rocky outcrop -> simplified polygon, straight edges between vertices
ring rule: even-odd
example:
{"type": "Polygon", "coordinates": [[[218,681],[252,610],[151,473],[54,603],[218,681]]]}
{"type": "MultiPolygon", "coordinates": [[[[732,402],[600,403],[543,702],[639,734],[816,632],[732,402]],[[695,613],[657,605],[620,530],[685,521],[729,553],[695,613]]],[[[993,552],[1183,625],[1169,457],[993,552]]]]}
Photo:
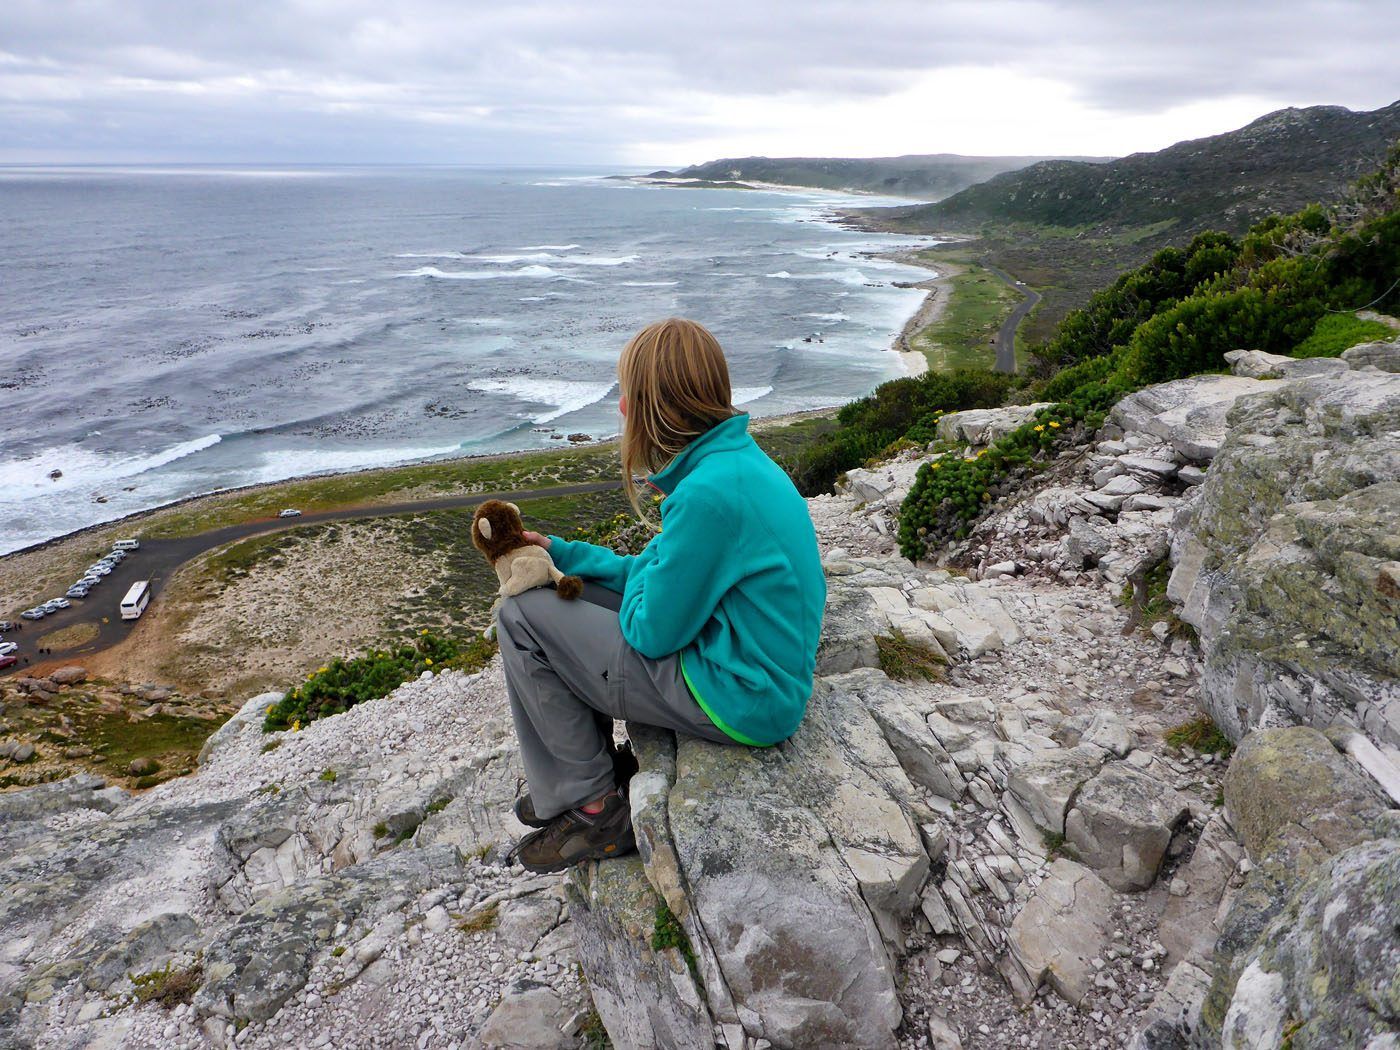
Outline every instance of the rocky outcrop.
{"type": "Polygon", "coordinates": [[[1395,644],[1400,615],[1400,376],[1388,372],[1352,370],[1291,381],[1235,405],[1229,416],[1230,430],[1174,542],[1170,596],[1182,605],[1181,617],[1197,629],[1205,657],[1202,684],[1208,712],[1236,740],[1253,727],[1300,723],[1314,726],[1351,725],[1388,747],[1400,746],[1400,647],[1395,644]]]}
{"type": "Polygon", "coordinates": [[[1400,994],[1394,983],[1400,954],[1400,867],[1400,822],[1375,787],[1322,734],[1305,727],[1255,731],[1244,742],[1224,781],[1226,807],[1251,861],[1244,883],[1235,894],[1214,949],[1214,977],[1201,1015],[1206,1033],[1228,1047],[1275,1045],[1287,1029],[1293,1031],[1298,1046],[1366,1045],[1366,1037],[1394,1031],[1400,1020],[1400,994]]]}
{"type": "MultiPolygon", "coordinates": [[[[656,732],[644,734],[635,742],[643,768],[630,789],[644,868],[632,865],[630,879],[618,881],[621,871],[584,870],[571,878],[571,897],[588,903],[576,916],[582,945],[603,942],[608,924],[636,924],[637,904],[653,886],[683,930],[695,957],[715,1024],[737,1030],[739,1039],[765,1039],[777,1046],[891,1047],[901,1019],[892,955],[903,920],[913,911],[929,862],[920,834],[917,794],[870,714],[851,691],[823,681],[812,698],[807,718],[793,739],[760,752],[656,732]],[[615,880],[613,892],[604,898],[602,878],[615,880]]],[[[685,1000],[694,983],[651,982],[646,998],[658,1005],[643,1012],[662,1021],[648,1032],[628,1034],[638,1047],[695,1045],[671,1041],[675,1017],[699,1012],[685,1000]]],[[[590,982],[618,988],[635,986],[635,961],[618,964],[584,948],[583,960],[605,966],[590,971],[590,982]]],[[[625,1033],[638,1024],[634,1010],[629,1023],[600,1001],[604,1021],[625,1033]]]]}

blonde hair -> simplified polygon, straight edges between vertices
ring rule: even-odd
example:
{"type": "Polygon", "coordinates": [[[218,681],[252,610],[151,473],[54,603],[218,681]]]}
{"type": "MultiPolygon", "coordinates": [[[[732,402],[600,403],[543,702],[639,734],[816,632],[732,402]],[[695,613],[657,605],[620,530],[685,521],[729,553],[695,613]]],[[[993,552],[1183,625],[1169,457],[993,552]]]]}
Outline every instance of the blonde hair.
{"type": "Polygon", "coordinates": [[[625,494],[639,517],[647,518],[641,507],[634,476],[639,473],[654,473],[670,463],[694,438],[738,413],[732,404],[731,380],[723,351],[715,337],[698,322],[671,317],[649,325],[631,338],[622,352],[618,366],[619,386],[628,403],[621,441],[622,472],[625,494]]]}

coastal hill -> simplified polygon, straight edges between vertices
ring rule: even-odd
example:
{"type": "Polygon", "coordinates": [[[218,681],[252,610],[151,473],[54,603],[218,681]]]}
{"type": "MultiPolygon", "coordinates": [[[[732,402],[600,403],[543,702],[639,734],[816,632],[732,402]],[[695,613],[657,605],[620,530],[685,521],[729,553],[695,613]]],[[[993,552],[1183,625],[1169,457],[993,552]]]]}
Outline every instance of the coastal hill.
{"type": "Polygon", "coordinates": [[[861,227],[905,233],[966,235],[975,238],[945,253],[953,262],[970,261],[997,266],[1039,290],[1043,299],[1019,329],[1018,339],[1030,348],[1049,337],[1061,319],[1098,289],[1167,246],[1184,245],[1195,233],[1212,228],[1238,234],[1266,214],[1291,212],[1312,203],[1328,204],[1339,199],[1352,179],[1374,168],[1400,136],[1400,101],[1376,111],[1354,112],[1335,105],[1281,110],[1262,117],[1238,130],[1100,164],[1062,160],[1046,161],[1004,173],[932,205],[852,210],[847,217],[861,227]]]}
{"type": "MultiPolygon", "coordinates": [[[[761,157],[727,158],[714,160],[675,171],[663,170],[650,173],[649,179],[696,179],[712,182],[748,181],[825,189],[855,191],[938,200],[999,175],[1049,160],[1035,156],[983,157],[943,154],[872,158],[779,158],[761,157]]],[[[1093,159],[1080,159],[1085,164],[1093,159]]]]}
{"type": "Polygon", "coordinates": [[[1179,143],[1157,152],[1139,153],[1103,164],[1051,159],[1004,172],[937,203],[905,210],[885,216],[922,231],[958,230],[970,233],[985,223],[1021,223],[1104,232],[1161,223],[1174,239],[1207,228],[1239,232],[1269,213],[1292,211],[1314,201],[1335,199],[1358,175],[1375,168],[1400,135],[1400,101],[1375,111],[1355,112],[1336,105],[1284,109],[1266,115],[1235,131],[1179,143]]]}

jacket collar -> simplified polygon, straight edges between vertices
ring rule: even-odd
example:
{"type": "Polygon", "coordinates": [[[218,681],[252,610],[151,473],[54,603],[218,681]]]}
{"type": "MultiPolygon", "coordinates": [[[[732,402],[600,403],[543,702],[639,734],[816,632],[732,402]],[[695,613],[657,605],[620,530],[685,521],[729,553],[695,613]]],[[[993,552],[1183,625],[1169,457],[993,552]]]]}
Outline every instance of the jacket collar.
{"type": "Polygon", "coordinates": [[[649,477],[648,483],[669,496],[681,481],[690,474],[704,457],[712,452],[736,450],[752,441],[747,432],[749,413],[739,413],[713,426],[710,430],[695,438],[662,469],[649,477]]]}

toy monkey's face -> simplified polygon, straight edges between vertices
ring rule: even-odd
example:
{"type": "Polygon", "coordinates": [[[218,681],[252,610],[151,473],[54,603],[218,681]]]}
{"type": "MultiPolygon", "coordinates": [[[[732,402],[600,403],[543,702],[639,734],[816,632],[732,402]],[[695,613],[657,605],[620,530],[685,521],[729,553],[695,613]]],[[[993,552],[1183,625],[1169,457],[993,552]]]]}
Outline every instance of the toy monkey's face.
{"type": "Polygon", "coordinates": [[[472,539],[474,544],[489,560],[494,561],[502,555],[525,545],[523,520],[518,506],[513,503],[499,500],[488,500],[478,507],[474,515],[472,526],[472,539]]]}

